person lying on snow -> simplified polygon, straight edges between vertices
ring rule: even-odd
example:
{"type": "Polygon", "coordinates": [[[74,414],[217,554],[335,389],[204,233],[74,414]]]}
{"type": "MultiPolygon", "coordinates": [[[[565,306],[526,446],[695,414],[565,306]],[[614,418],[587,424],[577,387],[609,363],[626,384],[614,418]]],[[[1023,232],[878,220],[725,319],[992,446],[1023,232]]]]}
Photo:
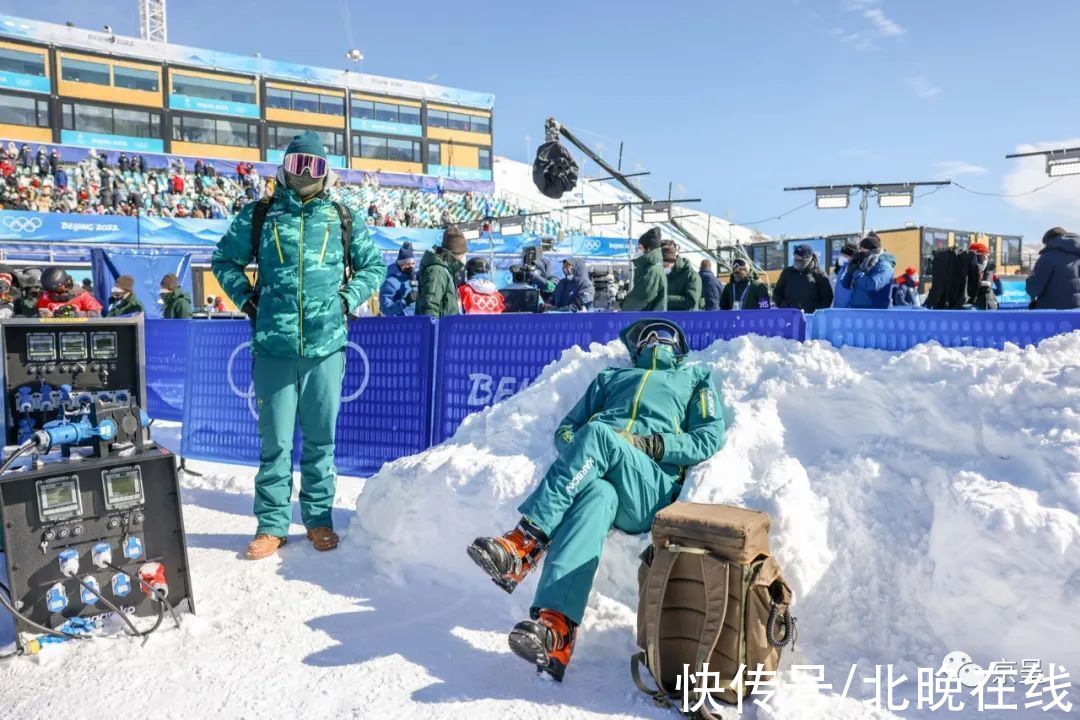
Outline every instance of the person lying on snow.
{"type": "Polygon", "coordinates": [[[624,329],[620,336],[635,365],[603,370],[556,430],[555,443],[559,455],[534,491],[519,507],[522,518],[515,528],[498,538],[478,537],[468,549],[469,557],[507,592],[512,592],[547,553],[529,619],[517,624],[509,635],[510,648],[517,654],[561,681],[569,662],[607,533],[614,527],[633,535],[650,531],[655,514],[679,497],[686,469],[711,457],[723,445],[724,429],[718,394],[707,366],[683,364],[689,349],[682,329],[667,320],[641,320],[624,329]]]}

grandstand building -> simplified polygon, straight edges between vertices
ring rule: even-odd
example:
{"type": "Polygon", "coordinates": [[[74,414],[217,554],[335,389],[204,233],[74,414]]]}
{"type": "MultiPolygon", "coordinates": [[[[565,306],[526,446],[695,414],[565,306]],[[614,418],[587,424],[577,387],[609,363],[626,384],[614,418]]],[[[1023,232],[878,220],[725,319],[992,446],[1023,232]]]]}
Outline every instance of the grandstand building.
{"type": "Polygon", "coordinates": [[[320,133],[335,168],[417,174],[482,182],[492,181],[493,95],[342,70],[334,70],[171,44],[152,43],[138,38],[0,15],[0,139],[137,153],[167,154],[224,160],[278,163],[289,139],[305,128],[320,133]]]}

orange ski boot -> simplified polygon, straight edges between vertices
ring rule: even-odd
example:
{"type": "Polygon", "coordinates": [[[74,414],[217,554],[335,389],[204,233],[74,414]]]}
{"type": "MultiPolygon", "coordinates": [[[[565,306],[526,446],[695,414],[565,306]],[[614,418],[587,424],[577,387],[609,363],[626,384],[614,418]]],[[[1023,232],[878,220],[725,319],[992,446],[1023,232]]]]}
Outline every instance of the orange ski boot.
{"type": "Polygon", "coordinates": [[[519,622],[509,635],[509,646],[516,655],[535,664],[539,671],[546,672],[561,683],[571,657],[576,637],[576,626],[561,613],[553,610],[533,610],[533,619],[519,622]]]}
{"type": "Polygon", "coordinates": [[[469,557],[492,578],[494,582],[508,593],[512,593],[516,587],[537,564],[546,551],[548,540],[544,533],[523,518],[514,529],[498,538],[477,538],[467,549],[469,557]]]}

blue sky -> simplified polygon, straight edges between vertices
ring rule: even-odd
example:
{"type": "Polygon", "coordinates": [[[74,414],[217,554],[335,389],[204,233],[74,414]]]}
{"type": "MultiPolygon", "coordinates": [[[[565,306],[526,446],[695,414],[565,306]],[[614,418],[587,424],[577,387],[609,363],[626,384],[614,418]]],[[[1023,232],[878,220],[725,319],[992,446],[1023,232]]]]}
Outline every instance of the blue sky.
{"type": "MultiPolygon", "coordinates": [[[[1025,143],[1080,144],[1080,94],[1075,89],[1075,53],[1053,33],[1080,24],[1080,3],[1063,0],[1023,3],[1010,0],[818,0],[643,2],[363,2],[356,0],[261,1],[184,0],[170,4],[170,41],[329,67],[345,67],[344,52],[355,45],[366,54],[363,71],[496,93],[495,153],[523,161],[541,139],[544,117],[552,114],[615,157],[620,139],[625,142],[624,168],[651,170],[645,188],[660,195],[673,180],[680,195],[704,198],[704,209],[742,223],[775,216],[811,199],[811,194],[783,193],[784,185],[952,179],[983,193],[1020,193],[1048,183],[1040,162],[1003,159],[1025,143]]],[[[916,224],[1021,234],[1036,242],[1051,224],[1080,224],[1080,178],[1067,178],[1037,193],[1014,198],[984,197],[949,188],[920,199],[909,209],[871,209],[870,226],[882,228],[916,224]]],[[[2,0],[0,12],[87,27],[109,24],[119,33],[138,34],[137,0],[2,0]]],[[[808,207],[757,227],[768,234],[793,236],[858,229],[858,211],[821,211],[808,207]]]]}

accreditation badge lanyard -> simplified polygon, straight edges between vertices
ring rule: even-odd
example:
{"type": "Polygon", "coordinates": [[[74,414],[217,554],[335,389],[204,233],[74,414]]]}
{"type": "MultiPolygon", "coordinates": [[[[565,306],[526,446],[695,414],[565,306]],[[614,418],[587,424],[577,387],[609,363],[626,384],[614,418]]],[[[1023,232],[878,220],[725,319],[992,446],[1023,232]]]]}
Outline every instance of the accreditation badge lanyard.
{"type": "Polygon", "coordinates": [[[738,300],[734,302],[734,310],[740,310],[743,308],[744,302],[750,287],[751,283],[749,277],[746,282],[746,285],[740,296],[738,300]]]}

